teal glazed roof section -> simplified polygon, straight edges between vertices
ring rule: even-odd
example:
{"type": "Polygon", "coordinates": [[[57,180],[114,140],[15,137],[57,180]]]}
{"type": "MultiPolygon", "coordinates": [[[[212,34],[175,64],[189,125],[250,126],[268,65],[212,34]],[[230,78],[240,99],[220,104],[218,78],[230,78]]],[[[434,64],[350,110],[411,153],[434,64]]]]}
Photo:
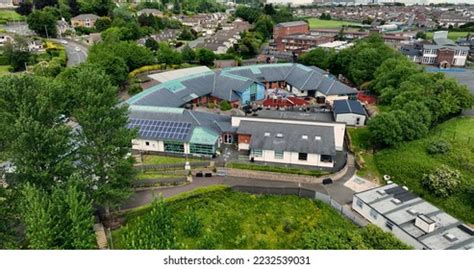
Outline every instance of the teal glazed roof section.
{"type": "Polygon", "coordinates": [[[190,141],[190,143],[194,144],[213,145],[214,145],[219,137],[220,136],[216,133],[205,128],[199,127],[195,127],[192,134],[190,141]]]}
{"type": "Polygon", "coordinates": [[[255,66],[251,66],[250,68],[253,74],[261,74],[261,70],[257,67],[255,66]]]}
{"type": "Polygon", "coordinates": [[[182,114],[184,111],[184,109],[182,108],[164,107],[152,106],[144,106],[136,105],[132,105],[128,108],[131,110],[145,112],[150,112],[167,113],[182,114]]]}

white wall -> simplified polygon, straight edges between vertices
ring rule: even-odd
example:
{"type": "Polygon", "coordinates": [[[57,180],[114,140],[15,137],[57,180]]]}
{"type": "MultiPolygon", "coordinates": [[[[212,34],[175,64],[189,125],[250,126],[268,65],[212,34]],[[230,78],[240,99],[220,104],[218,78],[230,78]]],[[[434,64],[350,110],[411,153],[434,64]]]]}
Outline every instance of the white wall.
{"type": "Polygon", "coordinates": [[[386,225],[387,219],[382,215],[377,213],[377,217],[375,220],[370,214],[371,208],[368,204],[362,203],[362,209],[357,204],[358,197],[354,195],[352,203],[352,209],[361,215],[370,222],[376,225],[386,232],[390,232],[401,241],[408,245],[412,246],[416,249],[423,249],[424,247],[422,244],[412,237],[407,233],[398,227],[399,226],[394,225],[391,231],[386,225]]]}
{"type": "Polygon", "coordinates": [[[133,139],[132,142],[132,149],[137,150],[145,151],[149,151],[164,152],[164,145],[163,141],[151,140],[133,139]],[[146,142],[150,143],[149,144],[147,147],[146,142]]]}
{"type": "Polygon", "coordinates": [[[285,151],[283,155],[283,159],[275,159],[275,155],[273,150],[262,150],[262,156],[260,157],[249,156],[249,160],[253,157],[255,161],[269,162],[276,163],[292,164],[301,165],[316,166],[333,168],[331,167],[335,166],[333,162],[329,163],[321,162],[319,154],[308,154],[307,161],[303,161],[298,159],[298,152],[291,152],[285,151]]]}
{"type": "Polygon", "coordinates": [[[348,124],[348,125],[357,126],[364,126],[365,124],[366,116],[358,114],[350,113],[346,113],[348,114],[338,114],[336,117],[336,121],[340,122],[344,122],[348,124]],[[360,118],[359,123],[360,124],[356,124],[357,122],[357,118],[360,118]]]}
{"type": "Polygon", "coordinates": [[[250,148],[249,144],[245,143],[238,143],[238,150],[249,150],[250,148]]]}
{"type": "Polygon", "coordinates": [[[231,121],[233,127],[238,127],[241,121],[264,122],[284,123],[295,124],[307,125],[320,126],[330,126],[334,128],[335,147],[337,151],[342,151],[343,149],[345,131],[346,125],[345,123],[329,122],[302,121],[290,120],[275,119],[242,117],[234,116],[231,121]]]}

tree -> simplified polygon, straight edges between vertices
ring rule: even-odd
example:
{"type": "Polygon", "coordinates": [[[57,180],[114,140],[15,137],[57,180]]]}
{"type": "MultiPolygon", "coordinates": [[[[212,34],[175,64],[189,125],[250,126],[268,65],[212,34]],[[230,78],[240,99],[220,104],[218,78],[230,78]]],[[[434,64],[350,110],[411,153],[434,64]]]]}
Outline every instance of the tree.
{"type": "Polygon", "coordinates": [[[18,71],[25,70],[27,64],[29,63],[31,55],[28,48],[28,44],[25,38],[19,36],[15,36],[15,43],[7,42],[4,46],[4,55],[8,60],[8,62],[14,71],[18,71]]]}
{"type": "Polygon", "coordinates": [[[49,7],[53,7],[57,5],[58,5],[58,0],[35,0],[33,1],[35,9],[37,9],[39,10],[49,6],[49,7]]]}
{"type": "Polygon", "coordinates": [[[71,141],[71,129],[62,122],[60,116],[66,110],[67,102],[67,91],[52,80],[40,77],[22,75],[24,76],[4,76],[0,78],[0,143],[16,167],[16,172],[20,182],[29,182],[45,189],[50,189],[58,180],[65,180],[72,170],[71,141]]]}
{"type": "Polygon", "coordinates": [[[29,15],[32,11],[33,7],[33,3],[30,1],[22,1],[16,9],[16,12],[20,14],[21,15],[25,16],[29,15]]]}
{"type": "Polygon", "coordinates": [[[176,237],[175,235],[171,212],[163,200],[159,199],[154,201],[150,212],[144,216],[142,216],[133,221],[129,227],[128,225],[124,228],[124,232],[122,236],[122,241],[125,249],[173,249],[177,247],[176,237]]]}
{"type": "Polygon", "coordinates": [[[54,244],[54,232],[52,228],[53,222],[49,208],[49,204],[46,196],[44,192],[36,188],[30,184],[26,184],[22,190],[22,198],[21,210],[22,216],[25,226],[25,230],[28,247],[32,249],[51,249],[54,244]]]}
{"type": "Polygon", "coordinates": [[[54,10],[50,8],[46,8],[42,10],[34,10],[27,18],[28,27],[39,35],[43,37],[55,37],[57,33],[57,27],[56,25],[58,18],[57,18],[54,10]]]}
{"type": "Polygon", "coordinates": [[[116,93],[116,88],[112,86],[105,72],[92,65],[84,65],[77,68],[64,83],[73,94],[76,103],[73,109],[72,114],[81,127],[80,132],[74,137],[79,146],[76,151],[79,162],[78,164],[82,178],[88,182],[89,190],[95,202],[103,206],[107,209],[120,202],[130,194],[131,182],[134,176],[133,160],[127,156],[131,147],[131,141],[136,135],[135,130],[127,129],[128,119],[128,107],[120,105],[116,93]]]}
{"type": "Polygon", "coordinates": [[[316,249],[320,250],[329,249],[367,249],[367,247],[364,243],[364,240],[360,234],[355,230],[349,230],[342,228],[330,227],[332,228],[317,227],[303,234],[303,249],[316,249]]]}
{"type": "Polygon", "coordinates": [[[442,165],[442,166],[436,169],[432,173],[423,175],[422,182],[423,186],[435,195],[441,198],[445,198],[448,197],[457,190],[460,185],[461,181],[461,174],[458,170],[452,169],[446,165],[442,165]]]}
{"type": "Polygon", "coordinates": [[[368,128],[370,132],[373,143],[382,145],[383,146],[393,146],[397,145],[402,141],[403,135],[403,130],[397,118],[394,114],[385,112],[379,114],[373,118],[368,122],[368,128]]]}
{"type": "Polygon", "coordinates": [[[322,48],[317,48],[309,51],[299,56],[298,61],[302,63],[303,64],[311,66],[316,66],[324,70],[330,69],[329,68],[330,62],[333,57],[333,55],[336,53],[332,50],[326,50],[322,48]]]}
{"type": "Polygon", "coordinates": [[[155,52],[159,50],[159,42],[158,42],[154,39],[150,37],[151,38],[147,38],[145,42],[145,47],[146,47],[152,51],[156,51],[155,52]]]}
{"type": "Polygon", "coordinates": [[[235,12],[235,16],[238,17],[242,18],[243,20],[247,21],[252,24],[253,23],[257,21],[258,19],[262,14],[260,10],[261,9],[258,9],[253,7],[249,7],[241,5],[239,5],[236,10],[235,12]]]}
{"type": "Polygon", "coordinates": [[[181,14],[181,5],[179,1],[180,0],[174,0],[173,3],[173,7],[172,12],[175,14],[181,14]]]}
{"type": "Polygon", "coordinates": [[[67,0],[67,3],[69,7],[71,15],[74,16],[76,16],[80,14],[80,6],[77,0],[67,0]]]}
{"type": "Polygon", "coordinates": [[[170,47],[167,43],[163,42],[160,42],[159,49],[157,55],[157,59],[159,63],[162,63],[166,65],[179,64],[182,62],[181,56],[177,51],[170,47]]]}
{"type": "Polygon", "coordinates": [[[78,0],[80,7],[80,13],[93,13],[99,16],[107,16],[110,11],[114,6],[113,1],[111,0],[78,0]]]}
{"type": "Polygon", "coordinates": [[[273,8],[273,4],[265,4],[264,8],[264,12],[266,15],[270,15],[271,16],[276,14],[276,11],[274,7],[273,8]]]}
{"type": "Polygon", "coordinates": [[[192,49],[187,45],[185,45],[181,51],[182,58],[183,62],[188,63],[192,63],[196,61],[196,54],[193,49],[192,49]]]}
{"type": "Polygon", "coordinates": [[[196,35],[193,32],[193,31],[187,28],[184,28],[180,34],[178,38],[180,40],[192,40],[196,39],[196,35]]]}
{"type": "Polygon", "coordinates": [[[254,28],[255,31],[261,33],[264,38],[267,39],[271,38],[272,37],[273,27],[273,22],[271,18],[271,17],[264,15],[265,16],[261,16],[256,22],[254,28]]]}
{"type": "Polygon", "coordinates": [[[223,111],[227,111],[231,109],[232,109],[232,107],[230,103],[226,100],[224,100],[220,102],[219,107],[220,105],[220,110],[223,111]]]}
{"type": "Polygon", "coordinates": [[[421,31],[419,31],[418,33],[417,31],[415,38],[418,39],[422,39],[426,40],[427,38],[427,36],[425,32],[421,31]]]}
{"type": "Polygon", "coordinates": [[[102,32],[108,29],[112,24],[112,20],[108,17],[102,17],[98,19],[97,20],[94,25],[94,26],[98,32],[102,32]]]}
{"type": "Polygon", "coordinates": [[[196,50],[196,60],[199,64],[208,66],[212,66],[214,65],[215,55],[211,50],[203,48],[196,50]]]}

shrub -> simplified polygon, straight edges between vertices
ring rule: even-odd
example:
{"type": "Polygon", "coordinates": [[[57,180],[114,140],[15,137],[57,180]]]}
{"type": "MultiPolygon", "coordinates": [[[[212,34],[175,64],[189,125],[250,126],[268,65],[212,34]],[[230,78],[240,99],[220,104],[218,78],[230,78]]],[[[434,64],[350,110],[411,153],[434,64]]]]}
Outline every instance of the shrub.
{"type": "Polygon", "coordinates": [[[184,217],[184,227],[183,229],[185,234],[190,237],[196,237],[200,235],[201,233],[202,228],[202,224],[195,212],[193,212],[188,215],[184,217]]]}
{"type": "Polygon", "coordinates": [[[212,109],[214,109],[216,107],[215,103],[211,102],[207,103],[207,108],[212,109]]]}
{"type": "Polygon", "coordinates": [[[131,96],[132,96],[141,92],[142,90],[143,92],[142,86],[141,88],[140,84],[134,84],[130,86],[128,90],[128,94],[131,96]]]}
{"type": "Polygon", "coordinates": [[[443,139],[439,139],[431,142],[430,143],[427,148],[427,152],[432,155],[436,154],[440,154],[449,152],[451,149],[451,144],[447,141],[443,139]]]}
{"type": "Polygon", "coordinates": [[[228,101],[226,100],[224,100],[220,102],[220,110],[224,111],[228,111],[228,110],[232,109],[232,107],[228,101]]]}
{"type": "Polygon", "coordinates": [[[459,187],[461,178],[461,174],[458,170],[452,169],[445,165],[443,165],[436,169],[433,173],[429,174],[424,174],[422,180],[423,186],[429,190],[437,196],[443,198],[447,197],[453,193],[459,187]]]}

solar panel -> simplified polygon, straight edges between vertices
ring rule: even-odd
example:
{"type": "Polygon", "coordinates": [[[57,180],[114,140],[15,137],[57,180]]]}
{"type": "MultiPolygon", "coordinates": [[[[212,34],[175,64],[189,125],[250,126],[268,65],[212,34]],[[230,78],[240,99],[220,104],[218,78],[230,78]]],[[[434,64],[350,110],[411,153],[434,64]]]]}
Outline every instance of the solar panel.
{"type": "Polygon", "coordinates": [[[184,140],[187,136],[191,130],[192,124],[188,122],[180,122],[172,121],[156,120],[140,119],[136,119],[132,118],[129,123],[128,128],[138,128],[140,137],[149,138],[158,138],[180,140],[184,140]]]}

